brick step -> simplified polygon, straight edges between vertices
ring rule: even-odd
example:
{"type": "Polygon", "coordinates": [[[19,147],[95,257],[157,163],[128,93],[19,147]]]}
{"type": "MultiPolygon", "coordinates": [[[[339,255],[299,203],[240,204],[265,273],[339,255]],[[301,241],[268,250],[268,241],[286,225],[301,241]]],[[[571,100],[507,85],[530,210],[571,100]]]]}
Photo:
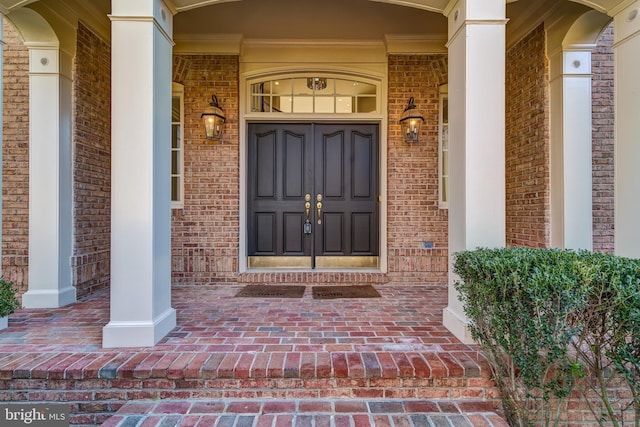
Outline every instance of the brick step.
{"type": "Polygon", "coordinates": [[[370,427],[403,426],[502,427],[508,426],[505,420],[496,414],[489,403],[470,400],[451,401],[447,400],[391,399],[357,399],[327,400],[323,399],[237,400],[212,400],[192,399],[187,400],[141,401],[125,404],[118,412],[103,423],[103,427],[143,426],[147,427],[166,426],[238,426],[259,427],[263,426],[320,427],[338,427],[345,426],[370,427]]]}
{"type": "Polygon", "coordinates": [[[0,362],[12,360],[0,370],[0,386],[7,391],[0,394],[0,399],[6,400],[40,402],[68,402],[72,409],[72,424],[93,425],[101,423],[127,402],[146,400],[170,400],[193,399],[222,400],[228,399],[245,400],[260,399],[311,400],[406,399],[482,401],[492,409],[499,406],[498,394],[483,360],[475,360],[466,352],[380,352],[314,353],[276,352],[270,353],[240,352],[218,353],[196,352],[111,352],[103,350],[93,353],[56,353],[0,354],[0,362]]]}

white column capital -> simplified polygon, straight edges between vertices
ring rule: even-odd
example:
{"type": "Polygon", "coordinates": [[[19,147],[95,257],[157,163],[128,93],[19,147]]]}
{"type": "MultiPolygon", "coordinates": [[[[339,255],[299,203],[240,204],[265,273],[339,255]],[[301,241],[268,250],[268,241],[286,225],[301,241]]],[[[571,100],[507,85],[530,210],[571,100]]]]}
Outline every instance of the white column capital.
{"type": "Polygon", "coordinates": [[[506,18],[506,6],[504,0],[451,0],[443,12],[448,19],[448,34],[449,44],[456,37],[465,26],[474,25],[492,25],[505,26],[508,21],[506,18]]]}
{"type": "Polygon", "coordinates": [[[44,48],[40,47],[31,47],[27,46],[29,51],[29,73],[34,74],[60,74],[59,53],[59,47],[53,47],[44,48]]]}
{"type": "Polygon", "coordinates": [[[582,76],[591,76],[591,49],[576,49],[574,50],[563,50],[563,75],[582,76]]]}
{"type": "MultiPolygon", "coordinates": [[[[452,17],[454,23],[461,21],[474,20],[505,20],[506,14],[506,2],[503,0],[451,0],[444,9],[443,14],[448,17],[452,17]]],[[[451,20],[449,24],[451,25],[451,20]]]]}
{"type": "Polygon", "coordinates": [[[613,15],[614,19],[615,32],[614,33],[614,47],[619,44],[624,43],[628,40],[638,36],[640,33],[640,2],[634,1],[633,3],[618,11],[613,15]]]}
{"type": "Polygon", "coordinates": [[[122,0],[112,0],[112,12],[109,16],[112,22],[125,21],[152,22],[169,41],[173,44],[172,38],[173,30],[173,16],[178,12],[171,0],[144,0],[140,1],[122,0]]]}

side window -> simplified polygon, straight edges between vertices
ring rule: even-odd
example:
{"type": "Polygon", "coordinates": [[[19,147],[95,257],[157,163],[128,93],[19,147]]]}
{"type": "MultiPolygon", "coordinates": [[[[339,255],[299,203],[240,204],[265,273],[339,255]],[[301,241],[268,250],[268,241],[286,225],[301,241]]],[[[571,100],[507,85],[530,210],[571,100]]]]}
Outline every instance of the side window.
{"type": "Polygon", "coordinates": [[[182,85],[173,83],[172,108],[172,134],[171,157],[171,194],[172,208],[182,208],[184,205],[183,186],[183,151],[184,107],[184,91],[182,85]]]}
{"type": "Polygon", "coordinates": [[[447,209],[448,207],[448,194],[449,172],[449,167],[448,163],[449,157],[449,137],[448,114],[448,85],[443,85],[440,89],[440,101],[439,124],[439,202],[440,208],[447,209]]]}

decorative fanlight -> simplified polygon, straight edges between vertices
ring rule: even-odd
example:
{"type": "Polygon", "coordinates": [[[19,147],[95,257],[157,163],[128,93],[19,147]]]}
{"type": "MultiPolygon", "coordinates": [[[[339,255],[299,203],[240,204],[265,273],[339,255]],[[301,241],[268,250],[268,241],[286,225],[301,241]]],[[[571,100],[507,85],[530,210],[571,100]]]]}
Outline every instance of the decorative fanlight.
{"type": "Polygon", "coordinates": [[[219,107],[216,95],[212,95],[212,101],[207,109],[202,113],[201,117],[204,123],[206,138],[210,140],[220,140],[222,136],[224,124],[226,120],[223,110],[219,107]]]}
{"type": "Polygon", "coordinates": [[[423,122],[425,121],[420,111],[416,109],[414,102],[414,96],[409,99],[408,105],[405,109],[400,120],[404,141],[407,143],[411,143],[418,142],[420,130],[423,122]]]}

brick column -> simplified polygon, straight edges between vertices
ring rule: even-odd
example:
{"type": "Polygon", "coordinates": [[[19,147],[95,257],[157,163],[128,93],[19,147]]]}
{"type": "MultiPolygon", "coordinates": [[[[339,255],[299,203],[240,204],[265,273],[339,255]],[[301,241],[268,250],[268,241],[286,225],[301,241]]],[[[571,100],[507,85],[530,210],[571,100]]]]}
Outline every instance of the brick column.
{"type": "MultiPolygon", "coordinates": [[[[450,152],[449,248],[450,260],[455,252],[483,247],[504,247],[506,223],[505,201],[505,0],[461,0],[450,3],[445,12],[449,25],[449,106],[450,152]]],[[[471,342],[464,310],[453,285],[455,278],[450,267],[448,304],[443,313],[443,324],[463,342],[471,342]]]]}
{"type": "Polygon", "coordinates": [[[110,322],[103,328],[103,347],[129,347],[152,346],[176,326],[176,312],[171,306],[171,229],[170,178],[171,128],[172,23],[175,10],[162,0],[133,1],[129,0],[112,0],[112,154],[111,285],[110,322]]]}
{"type": "Polygon", "coordinates": [[[581,249],[591,250],[593,245],[592,186],[592,173],[591,54],[592,45],[582,45],[578,48],[563,46],[554,49],[550,48],[550,62],[551,142],[550,152],[551,246],[558,248],[581,249]]]}

